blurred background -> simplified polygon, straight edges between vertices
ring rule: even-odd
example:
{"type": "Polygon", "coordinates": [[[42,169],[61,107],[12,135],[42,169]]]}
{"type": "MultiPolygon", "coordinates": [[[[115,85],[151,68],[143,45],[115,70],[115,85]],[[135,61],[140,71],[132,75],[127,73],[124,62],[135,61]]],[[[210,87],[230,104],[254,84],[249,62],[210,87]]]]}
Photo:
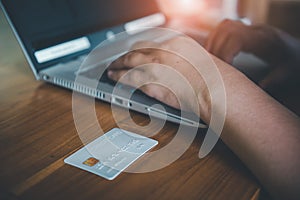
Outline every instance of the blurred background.
{"type": "Polygon", "coordinates": [[[246,23],[259,24],[268,24],[279,28],[297,37],[300,37],[300,24],[298,21],[300,18],[300,0],[157,0],[160,6],[160,9],[170,18],[178,24],[187,25],[197,28],[200,26],[205,29],[210,29],[216,26],[219,22],[225,18],[236,19],[243,19],[246,23]]]}
{"type": "Polygon", "coordinates": [[[300,35],[300,22],[299,24],[300,16],[300,0],[253,0],[240,0],[240,6],[239,8],[240,16],[244,16],[247,17],[253,21],[253,23],[262,23],[269,24],[284,30],[294,36],[299,37],[300,35]]]}

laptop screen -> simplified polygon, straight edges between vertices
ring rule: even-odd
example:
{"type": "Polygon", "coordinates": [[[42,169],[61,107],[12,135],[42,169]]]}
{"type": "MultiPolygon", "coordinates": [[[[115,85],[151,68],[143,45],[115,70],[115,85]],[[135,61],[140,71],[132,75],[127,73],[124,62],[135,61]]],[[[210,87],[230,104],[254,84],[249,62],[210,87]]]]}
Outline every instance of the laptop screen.
{"type": "MultiPolygon", "coordinates": [[[[159,12],[158,8],[156,4],[156,0],[25,0],[2,0],[3,5],[27,51],[30,57],[33,57],[34,52],[49,47],[54,46],[73,39],[79,38],[100,30],[122,24],[126,22],[159,12]]],[[[41,63],[35,60],[37,59],[32,59],[37,66],[41,63]]],[[[39,66],[43,67],[45,63],[39,66]]]]}

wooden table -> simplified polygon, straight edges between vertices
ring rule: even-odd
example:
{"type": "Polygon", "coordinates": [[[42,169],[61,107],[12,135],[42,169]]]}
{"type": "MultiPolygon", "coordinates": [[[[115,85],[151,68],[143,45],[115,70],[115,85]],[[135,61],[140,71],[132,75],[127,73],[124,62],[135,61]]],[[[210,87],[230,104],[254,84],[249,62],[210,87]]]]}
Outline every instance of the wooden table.
{"type": "MultiPolygon", "coordinates": [[[[40,82],[35,80],[13,35],[1,13],[0,14],[0,119],[0,199],[133,199],[238,199],[256,199],[260,191],[260,186],[255,178],[234,154],[220,141],[209,155],[203,159],[198,159],[198,151],[205,135],[203,130],[199,130],[196,138],[187,151],[174,163],[158,171],[140,174],[123,173],[113,181],[108,181],[100,177],[65,164],[62,160],[83,146],[75,128],[72,113],[72,92],[64,89],[40,82]]],[[[95,106],[99,122],[105,131],[117,127],[116,122],[112,117],[110,105],[96,100],[95,106]]],[[[161,131],[153,137],[161,143],[158,148],[168,143],[175,136],[178,126],[168,122],[161,131]]],[[[146,125],[149,121],[148,117],[134,112],[131,115],[134,121],[140,125],[146,125]]],[[[120,117],[119,124],[130,129],[126,116],[124,109],[118,108],[117,112],[120,117]]],[[[81,98],[85,102],[85,97],[81,98]]],[[[131,130],[137,132],[140,130],[131,130]]]]}

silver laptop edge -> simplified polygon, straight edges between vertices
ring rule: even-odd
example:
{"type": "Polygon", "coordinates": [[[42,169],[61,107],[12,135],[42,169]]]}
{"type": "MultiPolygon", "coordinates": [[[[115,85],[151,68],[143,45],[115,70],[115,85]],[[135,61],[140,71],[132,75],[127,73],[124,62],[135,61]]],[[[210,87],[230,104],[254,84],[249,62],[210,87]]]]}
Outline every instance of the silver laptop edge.
{"type": "Polygon", "coordinates": [[[165,111],[142,104],[133,100],[129,100],[122,97],[123,96],[118,96],[105,91],[86,86],[87,85],[73,82],[75,81],[64,79],[66,78],[61,78],[54,76],[53,77],[47,73],[41,72],[41,79],[46,82],[61,86],[68,89],[78,92],[97,99],[125,108],[129,109],[145,114],[153,116],[160,119],[166,119],[169,121],[179,124],[183,124],[189,126],[197,127],[202,128],[207,128],[206,124],[199,123],[198,121],[194,121],[187,118],[181,117],[165,111]]]}

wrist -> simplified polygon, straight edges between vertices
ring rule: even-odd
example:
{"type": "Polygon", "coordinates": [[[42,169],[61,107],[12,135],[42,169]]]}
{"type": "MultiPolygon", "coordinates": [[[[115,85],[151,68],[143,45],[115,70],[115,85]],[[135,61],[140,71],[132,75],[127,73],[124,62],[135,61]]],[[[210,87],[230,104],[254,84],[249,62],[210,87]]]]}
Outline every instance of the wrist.
{"type": "Polygon", "coordinates": [[[199,115],[203,121],[209,124],[211,119],[212,111],[218,114],[222,114],[222,113],[227,106],[227,95],[230,95],[230,93],[234,92],[235,88],[244,81],[247,77],[242,73],[233,67],[213,56],[212,57],[215,63],[219,72],[217,78],[215,73],[208,75],[204,84],[196,91],[198,91],[197,95],[200,111],[199,115]],[[205,87],[202,86],[205,85],[205,87]]]}

